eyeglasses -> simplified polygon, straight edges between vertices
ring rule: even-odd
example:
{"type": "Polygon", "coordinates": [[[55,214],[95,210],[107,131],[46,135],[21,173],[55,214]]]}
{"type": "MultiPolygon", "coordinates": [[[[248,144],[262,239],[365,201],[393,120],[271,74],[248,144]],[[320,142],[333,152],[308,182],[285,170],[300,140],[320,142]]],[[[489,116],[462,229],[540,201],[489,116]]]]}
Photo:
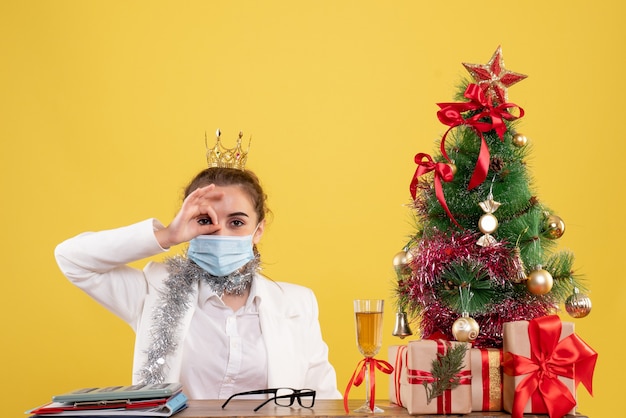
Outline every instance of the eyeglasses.
{"type": "Polygon", "coordinates": [[[243,392],[234,394],[227,399],[222,405],[222,409],[226,407],[230,400],[237,396],[260,394],[273,394],[273,397],[266,400],[254,409],[255,412],[273,400],[276,405],[280,406],[291,407],[296,399],[301,407],[308,408],[312,408],[314,404],[316,394],[316,390],[306,389],[278,388],[271,388],[269,389],[265,389],[243,392]]]}

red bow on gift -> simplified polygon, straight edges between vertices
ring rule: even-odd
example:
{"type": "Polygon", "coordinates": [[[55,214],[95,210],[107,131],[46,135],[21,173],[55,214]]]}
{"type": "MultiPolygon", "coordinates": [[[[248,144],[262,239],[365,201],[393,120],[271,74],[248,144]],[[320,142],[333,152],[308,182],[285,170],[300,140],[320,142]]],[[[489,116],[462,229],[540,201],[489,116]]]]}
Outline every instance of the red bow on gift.
{"type": "Polygon", "coordinates": [[[374,411],[375,401],[375,370],[378,369],[386,374],[391,374],[394,369],[388,362],[382,360],[378,360],[370,357],[366,357],[360,361],[347,386],[344,396],[344,408],[347,414],[349,413],[348,400],[348,395],[352,385],[358,386],[365,380],[367,368],[369,371],[369,387],[365,389],[369,391],[369,402],[370,410],[374,411]]]}
{"type": "Polygon", "coordinates": [[[418,178],[422,175],[434,171],[434,182],[436,197],[448,216],[453,221],[455,225],[460,226],[454,218],[447,205],[443,191],[441,180],[448,182],[453,180],[454,176],[452,169],[447,163],[435,163],[430,155],[423,153],[419,153],[415,156],[414,161],[418,166],[411,182],[410,187],[410,191],[413,198],[415,200],[418,183],[418,178]]]}
{"type": "Polygon", "coordinates": [[[523,416],[525,406],[530,398],[535,402],[543,402],[550,417],[562,417],[577,404],[569,389],[557,378],[561,376],[573,379],[576,388],[581,381],[591,395],[592,393],[592,378],[598,354],[574,333],[559,341],[561,330],[561,321],[555,314],[534,319],[529,322],[528,332],[531,351],[531,357],[529,358],[507,352],[504,356],[503,369],[504,373],[513,376],[529,374],[516,386],[513,404],[512,418],[519,418],[523,416]]]}
{"type": "Polygon", "coordinates": [[[481,139],[481,145],[477,163],[467,188],[470,190],[481,184],[485,180],[489,166],[490,154],[483,133],[495,130],[500,139],[503,140],[503,136],[506,131],[504,120],[513,120],[523,117],[525,110],[512,103],[504,103],[494,107],[492,103],[491,97],[485,95],[483,90],[476,84],[469,84],[463,96],[471,101],[459,103],[438,103],[440,109],[437,113],[439,120],[444,124],[450,127],[442,138],[440,147],[442,155],[451,162],[445,149],[445,140],[448,133],[452,128],[461,125],[468,125],[476,130],[481,139]],[[474,115],[465,119],[462,114],[468,111],[477,111],[474,115]],[[513,108],[517,108],[520,116],[515,116],[508,111],[513,108]]]}

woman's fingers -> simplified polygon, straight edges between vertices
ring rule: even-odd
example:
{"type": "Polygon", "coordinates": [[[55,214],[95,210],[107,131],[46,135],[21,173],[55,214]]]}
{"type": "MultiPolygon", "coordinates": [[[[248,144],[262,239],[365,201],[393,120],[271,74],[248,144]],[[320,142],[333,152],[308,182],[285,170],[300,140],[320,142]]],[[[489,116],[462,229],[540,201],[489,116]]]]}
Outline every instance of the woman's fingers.
{"type": "Polygon", "coordinates": [[[217,213],[213,206],[218,201],[223,198],[224,193],[215,191],[215,185],[209,185],[204,187],[196,189],[185,199],[181,208],[168,227],[168,234],[171,245],[187,242],[199,235],[206,235],[215,233],[221,229],[217,213]]]}
{"type": "Polygon", "coordinates": [[[211,204],[223,198],[225,192],[219,191],[215,191],[215,185],[211,184],[213,185],[206,186],[202,188],[198,188],[187,197],[182,205],[204,205],[211,204]]]}
{"type": "Polygon", "coordinates": [[[189,195],[183,204],[183,210],[186,210],[190,221],[192,217],[197,219],[203,225],[212,224],[217,225],[219,221],[217,218],[217,214],[213,207],[214,203],[222,199],[225,193],[214,191],[215,185],[210,185],[197,189],[189,195]]]}

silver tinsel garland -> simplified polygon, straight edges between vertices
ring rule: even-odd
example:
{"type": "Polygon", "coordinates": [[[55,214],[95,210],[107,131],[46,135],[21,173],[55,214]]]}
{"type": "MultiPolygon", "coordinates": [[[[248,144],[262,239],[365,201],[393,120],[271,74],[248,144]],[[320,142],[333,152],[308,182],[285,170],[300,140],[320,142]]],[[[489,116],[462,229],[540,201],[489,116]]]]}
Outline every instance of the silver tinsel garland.
{"type": "Polygon", "coordinates": [[[189,296],[192,292],[195,284],[202,280],[206,281],[212,289],[221,297],[224,292],[240,295],[249,287],[261,263],[258,255],[251,261],[236,271],[227,276],[219,277],[211,275],[186,257],[179,255],[166,260],[170,276],[164,281],[164,288],[160,293],[160,302],[155,307],[152,314],[151,344],[146,353],[146,361],[139,372],[140,381],[145,384],[164,383],[166,374],[165,368],[167,356],[176,351],[178,344],[177,336],[181,320],[194,302],[190,300],[189,296]]]}

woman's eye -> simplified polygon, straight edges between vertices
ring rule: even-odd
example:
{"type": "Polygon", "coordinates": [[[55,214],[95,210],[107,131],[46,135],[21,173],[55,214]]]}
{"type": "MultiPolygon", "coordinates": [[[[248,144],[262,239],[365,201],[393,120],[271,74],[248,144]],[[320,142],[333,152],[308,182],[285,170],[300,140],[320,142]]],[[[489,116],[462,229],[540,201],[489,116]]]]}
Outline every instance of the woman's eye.
{"type": "Polygon", "coordinates": [[[235,226],[240,227],[245,225],[245,223],[243,221],[239,220],[233,220],[232,223],[235,226]]]}
{"type": "Polygon", "coordinates": [[[208,225],[212,224],[212,222],[210,218],[201,218],[197,220],[198,224],[203,225],[208,225]]]}

